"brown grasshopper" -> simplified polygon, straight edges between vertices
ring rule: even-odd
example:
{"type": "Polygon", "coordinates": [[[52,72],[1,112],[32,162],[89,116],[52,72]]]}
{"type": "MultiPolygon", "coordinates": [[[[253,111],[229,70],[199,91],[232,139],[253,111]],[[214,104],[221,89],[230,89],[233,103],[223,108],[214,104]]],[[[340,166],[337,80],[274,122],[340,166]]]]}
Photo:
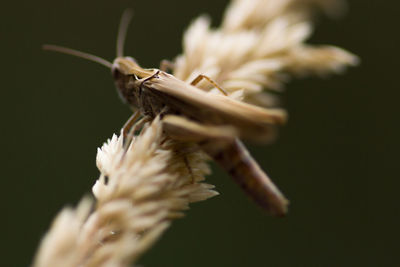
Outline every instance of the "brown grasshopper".
{"type": "Polygon", "coordinates": [[[163,128],[166,134],[173,139],[194,142],[232,176],[232,177],[249,196],[272,215],[281,216],[286,215],[288,202],[281,192],[261,169],[239,139],[266,141],[273,139],[276,125],[284,123],[286,119],[286,113],[280,109],[266,109],[235,100],[227,96],[222,88],[206,76],[200,75],[189,84],[160,69],[145,69],[139,66],[133,58],[123,56],[123,47],[128,25],[131,17],[130,12],[125,12],[121,20],[117,41],[117,58],[112,63],[93,55],[63,47],[45,44],[44,49],[70,54],[97,62],[110,68],[120,97],[131,107],[138,111],[128,120],[124,127],[124,133],[128,132],[134,121],[139,117],[137,113],[150,119],[160,116],[163,121],[163,128]],[[210,94],[195,86],[201,79],[206,79],[224,94],[210,94]]]}

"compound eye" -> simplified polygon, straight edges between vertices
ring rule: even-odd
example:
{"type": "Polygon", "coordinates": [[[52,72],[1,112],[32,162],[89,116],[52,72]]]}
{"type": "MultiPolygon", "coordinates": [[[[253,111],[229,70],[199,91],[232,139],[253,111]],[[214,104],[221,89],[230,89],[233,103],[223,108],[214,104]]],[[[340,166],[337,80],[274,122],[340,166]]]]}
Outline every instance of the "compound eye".
{"type": "Polygon", "coordinates": [[[118,79],[120,76],[120,72],[117,67],[113,66],[112,69],[112,75],[114,79],[118,79]]]}

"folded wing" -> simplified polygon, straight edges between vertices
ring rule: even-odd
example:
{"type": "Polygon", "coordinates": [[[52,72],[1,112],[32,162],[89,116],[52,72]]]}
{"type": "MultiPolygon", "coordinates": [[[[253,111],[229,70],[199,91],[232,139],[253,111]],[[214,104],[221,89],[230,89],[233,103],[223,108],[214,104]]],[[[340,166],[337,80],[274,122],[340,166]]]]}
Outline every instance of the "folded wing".
{"type": "Polygon", "coordinates": [[[235,127],[238,133],[241,138],[259,141],[271,141],[276,135],[276,126],[285,123],[287,115],[285,111],[281,109],[266,109],[242,102],[238,101],[226,96],[213,94],[209,93],[190,85],[165,72],[161,72],[150,80],[146,81],[144,85],[146,89],[153,89],[155,94],[162,94],[164,98],[166,97],[169,106],[171,106],[180,113],[191,119],[201,122],[207,125],[229,125],[235,127]]]}

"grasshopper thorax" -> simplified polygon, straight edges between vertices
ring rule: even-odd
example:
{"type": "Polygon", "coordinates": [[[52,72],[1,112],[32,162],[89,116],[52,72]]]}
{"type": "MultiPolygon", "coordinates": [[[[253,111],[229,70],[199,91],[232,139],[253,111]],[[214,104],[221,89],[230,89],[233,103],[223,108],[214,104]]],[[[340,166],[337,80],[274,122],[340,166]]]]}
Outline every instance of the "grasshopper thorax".
{"type": "Polygon", "coordinates": [[[131,106],[138,107],[138,94],[140,89],[140,85],[143,79],[145,79],[153,75],[156,70],[152,69],[144,69],[139,66],[135,60],[131,57],[117,57],[114,61],[111,68],[113,78],[119,95],[123,101],[131,106]]]}

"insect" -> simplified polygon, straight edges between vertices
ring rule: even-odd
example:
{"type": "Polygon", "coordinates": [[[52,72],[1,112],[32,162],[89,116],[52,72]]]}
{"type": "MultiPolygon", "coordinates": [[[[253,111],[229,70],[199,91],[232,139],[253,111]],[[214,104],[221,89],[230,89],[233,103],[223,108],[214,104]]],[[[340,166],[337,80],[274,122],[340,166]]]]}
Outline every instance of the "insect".
{"type": "Polygon", "coordinates": [[[117,56],[113,63],[96,56],[68,48],[52,45],[45,45],[43,49],[69,54],[87,59],[102,64],[111,70],[118,93],[124,102],[137,111],[131,117],[124,126],[124,132],[128,131],[136,119],[141,115],[151,119],[160,116],[163,122],[163,128],[166,134],[172,138],[178,140],[195,142],[198,146],[228,172],[231,176],[248,195],[272,215],[279,216],[286,215],[288,202],[284,196],[251,156],[239,138],[264,142],[271,140],[274,136],[276,125],[284,123],[286,118],[286,113],[280,109],[266,109],[235,100],[224,94],[224,90],[206,76],[200,75],[189,84],[160,69],[144,69],[132,58],[123,56],[123,48],[128,25],[131,18],[131,12],[127,11],[123,14],[120,24],[117,41],[117,56]],[[223,94],[212,94],[195,87],[201,79],[206,79],[220,90],[223,94]]]}

